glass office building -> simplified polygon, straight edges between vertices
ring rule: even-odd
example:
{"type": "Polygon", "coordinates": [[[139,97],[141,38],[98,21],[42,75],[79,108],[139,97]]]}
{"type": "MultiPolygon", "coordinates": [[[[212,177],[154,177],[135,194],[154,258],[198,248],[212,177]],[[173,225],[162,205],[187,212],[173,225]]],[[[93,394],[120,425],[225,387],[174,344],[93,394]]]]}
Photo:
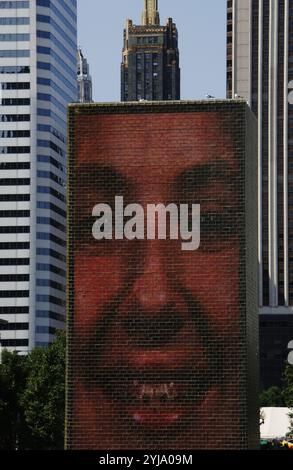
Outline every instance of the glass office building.
{"type": "Polygon", "coordinates": [[[1,346],[24,353],[36,346],[46,346],[51,342],[57,329],[63,328],[65,319],[66,243],[66,137],[67,103],[77,101],[76,61],[77,39],[77,0],[32,0],[28,1],[0,1],[0,186],[0,319],[7,321],[1,325],[1,346]]]}
{"type": "Polygon", "coordinates": [[[261,367],[261,387],[266,388],[272,385],[283,385],[282,373],[289,353],[288,345],[293,338],[293,197],[292,189],[293,171],[293,106],[288,99],[293,83],[293,21],[293,0],[227,0],[227,98],[233,98],[238,95],[247,99],[258,120],[258,148],[259,192],[258,196],[259,214],[258,228],[259,232],[258,260],[259,264],[260,357],[261,367]]]}

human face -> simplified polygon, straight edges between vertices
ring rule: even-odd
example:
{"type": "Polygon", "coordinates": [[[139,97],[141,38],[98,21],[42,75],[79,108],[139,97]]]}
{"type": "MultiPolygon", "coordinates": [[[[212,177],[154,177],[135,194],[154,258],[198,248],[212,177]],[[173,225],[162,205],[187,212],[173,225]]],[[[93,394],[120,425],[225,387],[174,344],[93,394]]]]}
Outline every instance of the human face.
{"type": "Polygon", "coordinates": [[[231,138],[217,113],[200,112],[135,115],[80,116],[75,133],[79,136],[76,165],[77,179],[77,214],[75,222],[74,259],[74,324],[73,337],[76,371],[74,397],[73,447],[97,449],[190,448],[229,447],[229,434],[239,432],[233,416],[237,405],[238,374],[237,349],[239,334],[239,281],[241,250],[239,235],[238,164],[231,138]],[[113,204],[114,198],[122,195],[126,204],[135,202],[146,208],[147,204],[189,203],[201,205],[201,244],[197,251],[181,251],[181,240],[111,240],[99,242],[92,237],[92,208],[99,203],[113,204]],[[231,427],[226,431],[220,426],[221,418],[231,414],[231,427]]]}

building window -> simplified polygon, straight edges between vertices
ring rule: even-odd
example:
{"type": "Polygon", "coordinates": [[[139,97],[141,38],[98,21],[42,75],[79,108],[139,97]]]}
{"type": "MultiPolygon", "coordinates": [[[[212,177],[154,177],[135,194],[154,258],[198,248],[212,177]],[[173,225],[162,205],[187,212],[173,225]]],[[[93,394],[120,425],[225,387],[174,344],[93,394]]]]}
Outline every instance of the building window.
{"type": "Polygon", "coordinates": [[[30,194],[0,194],[0,202],[13,202],[26,201],[30,201],[30,194]]]}
{"type": "Polygon", "coordinates": [[[1,85],[1,89],[4,90],[17,90],[30,89],[30,82],[2,82],[1,85]]]}
{"type": "Polygon", "coordinates": [[[28,282],[29,280],[29,274],[7,274],[3,275],[0,275],[0,282],[28,282]]]}
{"type": "Polygon", "coordinates": [[[29,297],[29,290],[10,290],[4,291],[6,290],[0,290],[0,298],[22,298],[29,297]]]}
{"type": "Polygon", "coordinates": [[[39,186],[41,185],[37,186],[37,192],[43,194],[50,194],[52,195],[63,202],[66,202],[66,200],[65,196],[61,193],[57,191],[50,187],[46,186],[39,186]]]}
{"type": "Polygon", "coordinates": [[[13,58],[26,57],[30,57],[30,50],[0,50],[0,58],[13,58]]]}
{"type": "Polygon", "coordinates": [[[16,170],[23,169],[30,169],[30,162],[0,162],[0,170],[13,170],[18,169],[16,170]]]}
{"type": "Polygon", "coordinates": [[[61,171],[65,173],[65,169],[63,165],[54,158],[52,156],[44,155],[38,155],[37,157],[37,161],[43,163],[47,163],[51,164],[57,168],[61,171]]]}
{"type": "MultiPolygon", "coordinates": [[[[24,218],[25,217],[30,217],[30,210],[0,210],[0,218],[12,218],[20,217],[24,218]]],[[[1,242],[0,244],[1,246],[1,242]]]]}
{"type": "Polygon", "coordinates": [[[0,1],[0,9],[24,9],[29,8],[29,1],[0,1]]]}
{"type": "Polygon", "coordinates": [[[14,146],[11,146],[7,147],[0,147],[0,154],[29,154],[30,152],[30,147],[28,146],[20,146],[18,147],[14,146]]]}
{"type": "Polygon", "coordinates": [[[30,137],[30,131],[28,130],[3,130],[5,131],[0,131],[0,138],[15,138],[26,137],[30,137]]]}
{"type": "MultiPolygon", "coordinates": [[[[0,234],[4,234],[5,233],[9,234],[26,233],[30,233],[30,227],[28,226],[0,226],[0,234]]],[[[7,261],[5,260],[1,260],[0,258],[0,263],[1,265],[1,261],[7,261]]]]}
{"type": "Polygon", "coordinates": [[[26,25],[30,24],[30,18],[28,17],[17,17],[19,18],[11,17],[4,17],[0,18],[0,25],[26,25]]]}
{"type": "Polygon", "coordinates": [[[30,247],[30,243],[28,242],[1,242],[0,245],[0,250],[18,250],[29,249],[30,247]]]}
{"type": "Polygon", "coordinates": [[[6,339],[8,340],[2,339],[1,342],[2,347],[28,347],[28,339],[6,339]]]}
{"type": "Polygon", "coordinates": [[[30,264],[30,262],[29,258],[0,258],[0,266],[25,266],[30,264]]]}
{"type": "Polygon", "coordinates": [[[66,272],[62,269],[50,264],[38,263],[37,264],[37,271],[47,271],[52,272],[62,277],[64,277],[66,276],[66,272]]]}
{"type": "Polygon", "coordinates": [[[30,99],[28,98],[3,98],[2,101],[2,106],[25,106],[30,105],[30,99]]]}
{"type": "Polygon", "coordinates": [[[59,306],[65,307],[66,303],[65,301],[56,297],[51,295],[47,295],[43,294],[44,295],[38,294],[36,296],[36,301],[39,302],[52,303],[59,306]]]}
{"type": "Polygon", "coordinates": [[[30,114],[0,114],[0,122],[29,122],[30,120],[30,114]]]}
{"type": "Polygon", "coordinates": [[[16,42],[14,41],[19,41],[23,42],[30,41],[30,34],[22,34],[20,33],[10,34],[6,33],[8,34],[0,34],[0,41],[7,42],[11,41],[16,42]]]}
{"type": "Polygon", "coordinates": [[[60,254],[60,253],[56,251],[51,248],[45,248],[41,247],[43,248],[37,248],[37,255],[44,256],[50,256],[63,262],[66,262],[66,257],[63,255],[65,254],[60,254]]]}
{"type": "Polygon", "coordinates": [[[48,179],[48,178],[60,185],[60,186],[65,187],[66,185],[64,180],[53,173],[48,171],[40,171],[40,169],[37,173],[37,176],[41,178],[45,178],[48,179]]]}
{"type": "Polygon", "coordinates": [[[62,322],[66,321],[64,315],[56,313],[51,311],[43,310],[38,309],[37,311],[36,309],[36,317],[39,318],[45,318],[54,320],[62,322]]]}
{"type": "Polygon", "coordinates": [[[62,224],[51,218],[45,217],[37,217],[37,224],[48,225],[49,225],[53,226],[59,230],[65,233],[66,231],[66,227],[62,224]]]}
{"type": "MultiPolygon", "coordinates": [[[[29,308],[28,306],[16,307],[11,306],[7,307],[0,307],[0,314],[28,314],[29,312],[29,308]]],[[[4,340],[0,341],[3,342],[3,341],[4,340]]]]}
{"type": "Polygon", "coordinates": [[[46,148],[50,148],[56,152],[58,154],[65,158],[65,151],[63,150],[53,142],[51,141],[44,140],[40,139],[37,140],[37,145],[40,147],[46,148]]]}
{"type": "Polygon", "coordinates": [[[44,232],[37,232],[37,239],[40,240],[49,240],[60,246],[65,247],[66,245],[66,241],[50,233],[44,232]]]}
{"type": "Polygon", "coordinates": [[[0,181],[0,186],[21,186],[30,185],[30,178],[1,178],[0,181]]]}
{"type": "MultiPolygon", "coordinates": [[[[56,332],[56,328],[51,327],[47,326],[37,326],[36,329],[36,333],[41,334],[49,334],[54,335],[56,332]]],[[[46,347],[47,345],[47,343],[39,343],[39,347],[46,347]]]]}
{"type": "Polygon", "coordinates": [[[55,288],[53,289],[58,290],[64,292],[66,291],[66,286],[63,284],[53,281],[50,279],[37,279],[36,284],[37,286],[48,287],[55,288]]]}
{"type": "Polygon", "coordinates": [[[0,66],[0,74],[20,74],[24,73],[26,74],[30,73],[30,66],[0,66]]]}

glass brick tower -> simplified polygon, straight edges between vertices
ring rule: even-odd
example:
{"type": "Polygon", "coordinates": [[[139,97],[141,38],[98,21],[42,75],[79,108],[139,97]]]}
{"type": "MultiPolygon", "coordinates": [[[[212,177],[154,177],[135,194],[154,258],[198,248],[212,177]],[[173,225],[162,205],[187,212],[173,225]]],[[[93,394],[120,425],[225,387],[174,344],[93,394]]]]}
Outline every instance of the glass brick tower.
{"type": "Polygon", "coordinates": [[[67,103],[77,101],[76,61],[77,39],[77,10],[76,0],[32,0],[28,1],[0,1],[0,85],[1,89],[0,130],[0,319],[7,321],[0,325],[1,346],[24,353],[36,346],[46,346],[53,340],[56,329],[64,328],[65,313],[66,243],[66,134],[67,103]]]}

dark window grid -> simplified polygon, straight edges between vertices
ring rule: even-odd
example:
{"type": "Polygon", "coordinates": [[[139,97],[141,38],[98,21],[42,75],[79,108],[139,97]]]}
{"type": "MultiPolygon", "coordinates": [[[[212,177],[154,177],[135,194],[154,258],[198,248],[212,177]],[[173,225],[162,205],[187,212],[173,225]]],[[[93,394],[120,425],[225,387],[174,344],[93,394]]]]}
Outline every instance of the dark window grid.
{"type": "Polygon", "coordinates": [[[0,181],[0,186],[12,186],[16,185],[19,186],[23,186],[30,185],[30,178],[1,178],[0,181]]]}
{"type": "Polygon", "coordinates": [[[30,162],[0,162],[0,170],[2,171],[6,170],[10,170],[17,169],[15,170],[26,169],[30,169],[30,162]]]}
{"type": "Polygon", "coordinates": [[[30,105],[30,98],[2,98],[2,106],[26,106],[30,105]]]}
{"type": "Polygon", "coordinates": [[[3,275],[0,275],[0,282],[28,282],[30,278],[29,274],[7,274],[3,275]]]}
{"type": "Polygon", "coordinates": [[[30,194],[0,194],[0,202],[9,202],[30,201],[30,194]]]}
{"type": "Polygon", "coordinates": [[[0,66],[0,74],[26,74],[30,73],[30,66],[0,66]]]}
{"type": "Polygon", "coordinates": [[[1,89],[4,90],[19,90],[30,89],[30,82],[2,82],[1,85],[1,89]]]}
{"type": "Polygon", "coordinates": [[[12,218],[18,217],[22,217],[22,218],[26,217],[30,217],[30,210],[0,210],[0,218],[7,218],[14,217],[12,218]]]}
{"type": "Polygon", "coordinates": [[[9,331],[24,330],[28,330],[29,328],[29,323],[10,323],[6,324],[0,324],[0,331],[9,331]]]}
{"type": "Polygon", "coordinates": [[[0,307],[0,314],[6,314],[4,315],[11,314],[28,314],[29,312],[29,307],[27,306],[13,307],[15,306],[11,306],[7,307],[0,307]]]}
{"type": "Polygon", "coordinates": [[[28,346],[28,339],[1,339],[1,343],[2,347],[24,347],[28,346]]]}
{"type": "Polygon", "coordinates": [[[0,145],[0,154],[29,154],[30,152],[30,147],[28,146],[9,146],[1,147],[0,145]]]}
{"type": "Polygon", "coordinates": [[[0,131],[0,138],[23,138],[30,137],[30,131],[28,130],[3,130],[5,131],[0,131]]]}
{"type": "Polygon", "coordinates": [[[30,120],[30,114],[0,114],[0,122],[29,122],[30,120]]]}
{"type": "MultiPolygon", "coordinates": [[[[4,227],[0,227],[0,233],[30,233],[30,227],[28,226],[8,226],[4,227]]],[[[0,262],[1,264],[1,259],[0,262]]]]}
{"type": "Polygon", "coordinates": [[[0,9],[24,9],[29,8],[29,1],[20,1],[14,0],[16,1],[0,1],[0,9]]]}
{"type": "Polygon", "coordinates": [[[0,290],[0,298],[20,298],[29,297],[29,290],[10,290],[4,291],[6,290],[0,290]]]}
{"type": "Polygon", "coordinates": [[[30,259],[28,258],[0,258],[0,266],[20,266],[29,265],[30,263],[30,259]]]}

